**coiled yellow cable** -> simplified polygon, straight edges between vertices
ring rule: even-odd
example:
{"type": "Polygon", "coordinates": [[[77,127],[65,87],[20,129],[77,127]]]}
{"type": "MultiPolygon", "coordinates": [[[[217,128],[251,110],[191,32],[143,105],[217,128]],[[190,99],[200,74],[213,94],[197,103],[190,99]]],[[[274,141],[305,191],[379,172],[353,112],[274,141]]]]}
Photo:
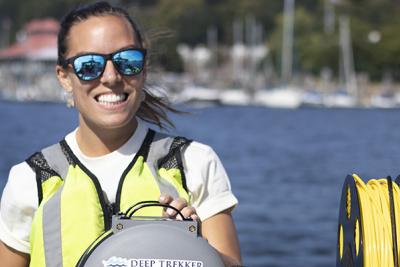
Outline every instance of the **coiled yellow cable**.
{"type": "MultiPolygon", "coordinates": [[[[389,187],[387,179],[370,179],[366,185],[359,176],[353,174],[357,190],[360,209],[362,233],[362,245],[364,252],[364,267],[370,267],[385,266],[389,267],[394,266],[393,245],[392,224],[390,208],[390,200],[388,188],[389,187]]],[[[400,192],[399,187],[394,181],[392,184],[396,232],[400,234],[400,192]]],[[[354,235],[354,239],[358,239],[359,231],[355,228],[354,235]]],[[[397,244],[400,244],[399,234],[397,234],[397,244]]],[[[396,252],[400,255],[400,251],[396,252]]],[[[360,249],[356,247],[356,250],[360,249]]]]}

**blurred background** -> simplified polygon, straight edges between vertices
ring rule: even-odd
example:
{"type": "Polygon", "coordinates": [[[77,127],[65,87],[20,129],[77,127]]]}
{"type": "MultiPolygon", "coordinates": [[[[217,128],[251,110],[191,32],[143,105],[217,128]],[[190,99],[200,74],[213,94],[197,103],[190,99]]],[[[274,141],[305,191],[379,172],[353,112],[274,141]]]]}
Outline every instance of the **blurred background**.
{"type": "MultiPolygon", "coordinates": [[[[128,9],[146,37],[146,45],[150,52],[150,66],[148,89],[154,93],[167,94],[172,102],[191,114],[181,116],[171,115],[176,125],[170,132],[184,135],[212,146],[220,156],[230,176],[233,190],[240,202],[234,212],[245,266],[333,266],[336,260],[337,226],[341,188],[347,174],[356,173],[366,179],[390,175],[395,178],[400,172],[399,132],[400,98],[400,36],[398,32],[400,24],[400,0],[184,0],[143,0],[133,1],[115,0],[110,2],[128,9]]],[[[0,0],[0,119],[2,123],[0,135],[0,190],[5,185],[10,167],[24,160],[36,150],[58,141],[77,126],[77,115],[74,109],[66,109],[63,91],[55,78],[54,67],[57,55],[56,40],[60,19],[67,10],[86,1],[68,0],[0,0]]]]}

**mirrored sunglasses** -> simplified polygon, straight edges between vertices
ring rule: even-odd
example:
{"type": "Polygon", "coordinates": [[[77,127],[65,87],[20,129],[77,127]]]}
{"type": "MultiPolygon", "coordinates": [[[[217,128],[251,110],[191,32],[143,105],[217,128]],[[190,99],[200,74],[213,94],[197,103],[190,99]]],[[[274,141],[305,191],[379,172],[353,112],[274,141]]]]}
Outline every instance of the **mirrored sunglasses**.
{"type": "Polygon", "coordinates": [[[146,50],[144,49],[132,48],[121,50],[110,54],[89,53],[75,56],[65,60],[62,64],[65,68],[68,64],[71,64],[73,68],[75,73],[79,79],[85,81],[89,81],[94,80],[100,77],[104,72],[107,60],[111,60],[117,71],[122,75],[128,76],[132,76],[137,75],[141,73],[144,67],[145,62],[146,50]]]}

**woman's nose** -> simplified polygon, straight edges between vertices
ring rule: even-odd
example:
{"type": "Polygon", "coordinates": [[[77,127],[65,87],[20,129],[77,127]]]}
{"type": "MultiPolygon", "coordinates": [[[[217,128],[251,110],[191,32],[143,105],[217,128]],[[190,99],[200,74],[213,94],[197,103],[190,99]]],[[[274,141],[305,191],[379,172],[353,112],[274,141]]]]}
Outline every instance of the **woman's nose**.
{"type": "Polygon", "coordinates": [[[113,83],[117,82],[121,80],[121,77],[119,73],[115,67],[111,60],[107,60],[106,64],[105,69],[100,80],[103,83],[113,83]]]}

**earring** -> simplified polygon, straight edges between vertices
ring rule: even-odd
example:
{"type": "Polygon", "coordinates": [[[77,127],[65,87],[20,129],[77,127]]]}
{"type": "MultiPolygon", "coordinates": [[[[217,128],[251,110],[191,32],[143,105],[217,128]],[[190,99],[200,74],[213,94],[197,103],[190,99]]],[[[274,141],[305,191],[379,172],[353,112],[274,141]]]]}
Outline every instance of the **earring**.
{"type": "Polygon", "coordinates": [[[73,96],[71,91],[64,91],[64,99],[66,103],[66,105],[69,109],[70,108],[74,107],[74,101],[73,96]]]}

